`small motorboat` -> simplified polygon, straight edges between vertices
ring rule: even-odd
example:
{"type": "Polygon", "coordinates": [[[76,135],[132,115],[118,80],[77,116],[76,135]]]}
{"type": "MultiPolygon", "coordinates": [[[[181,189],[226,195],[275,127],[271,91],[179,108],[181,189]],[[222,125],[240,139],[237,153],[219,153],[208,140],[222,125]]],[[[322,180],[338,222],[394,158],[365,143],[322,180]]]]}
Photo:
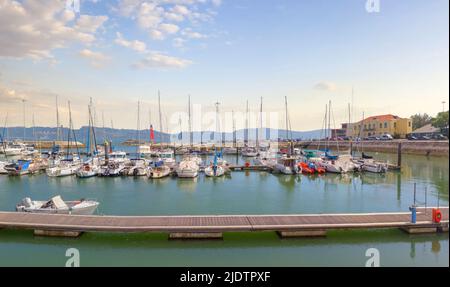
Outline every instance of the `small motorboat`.
{"type": "Polygon", "coordinates": [[[124,165],[118,162],[109,162],[107,165],[101,166],[100,171],[98,175],[102,177],[115,177],[120,176],[123,169],[125,168],[124,165]]]}
{"type": "Polygon", "coordinates": [[[134,177],[141,176],[146,176],[147,174],[147,164],[145,160],[143,159],[131,159],[131,167],[128,168],[124,170],[128,176],[136,176],[134,177]]]}
{"type": "Polygon", "coordinates": [[[6,169],[5,168],[6,164],[7,165],[9,164],[6,162],[0,161],[0,174],[6,174],[8,173],[6,169]]]}
{"type": "Polygon", "coordinates": [[[78,169],[80,168],[81,164],[79,158],[74,158],[72,159],[67,159],[61,160],[57,166],[51,167],[47,169],[46,170],[47,175],[50,177],[62,177],[75,175],[78,169]]]}
{"type": "Polygon", "coordinates": [[[286,175],[292,175],[297,174],[302,172],[301,167],[299,167],[296,163],[296,159],[292,157],[288,156],[283,156],[283,157],[279,159],[277,163],[274,167],[273,170],[276,172],[286,175]]]}
{"type": "Polygon", "coordinates": [[[170,167],[166,166],[163,161],[162,161],[155,163],[154,167],[150,168],[147,170],[147,174],[148,178],[157,179],[166,177],[170,175],[171,171],[170,167]]]}
{"type": "Polygon", "coordinates": [[[199,166],[196,161],[192,160],[183,160],[176,169],[176,172],[179,178],[194,178],[198,176],[199,166]]]}
{"type": "Polygon", "coordinates": [[[259,153],[257,149],[252,147],[247,147],[243,149],[242,150],[242,156],[245,157],[254,157],[258,156],[259,153]]]}
{"type": "Polygon", "coordinates": [[[8,175],[13,176],[19,176],[26,175],[30,173],[30,169],[31,161],[29,160],[18,160],[17,162],[9,164],[4,166],[4,168],[8,174],[8,175]]]}
{"type": "Polygon", "coordinates": [[[301,162],[299,163],[298,164],[299,168],[301,169],[303,174],[315,174],[316,170],[314,164],[311,163],[301,162]]]}
{"type": "Polygon", "coordinates": [[[24,198],[16,207],[16,211],[19,212],[37,213],[46,214],[61,214],[84,215],[92,215],[98,207],[99,203],[95,201],[82,199],[78,201],[64,201],[60,196],[56,196],[48,201],[33,201],[29,198],[24,198]]]}
{"type": "Polygon", "coordinates": [[[362,165],[362,170],[365,171],[373,173],[386,173],[388,169],[387,165],[385,164],[376,162],[372,160],[368,159],[369,160],[365,160],[362,165]]]}

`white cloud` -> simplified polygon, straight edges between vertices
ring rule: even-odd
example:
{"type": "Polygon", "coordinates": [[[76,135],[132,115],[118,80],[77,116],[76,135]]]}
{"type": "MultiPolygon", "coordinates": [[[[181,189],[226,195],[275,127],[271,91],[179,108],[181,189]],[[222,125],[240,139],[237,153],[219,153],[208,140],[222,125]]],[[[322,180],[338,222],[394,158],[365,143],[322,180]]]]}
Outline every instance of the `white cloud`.
{"type": "Polygon", "coordinates": [[[118,45],[129,48],[138,52],[144,53],[147,49],[146,44],[143,42],[137,40],[131,41],[125,40],[120,32],[117,32],[116,35],[115,43],[118,45]]]}
{"type": "Polygon", "coordinates": [[[187,41],[185,39],[178,37],[176,38],[174,38],[173,41],[173,46],[177,48],[182,48],[184,47],[184,43],[187,41]]]}
{"type": "Polygon", "coordinates": [[[216,6],[220,6],[222,4],[222,0],[212,0],[213,5],[216,6]]]}
{"type": "Polygon", "coordinates": [[[192,61],[179,58],[170,56],[157,52],[153,52],[139,62],[132,66],[138,69],[151,68],[175,68],[179,69],[184,68],[192,64],[192,61]]]}
{"type": "Polygon", "coordinates": [[[79,54],[80,56],[88,60],[92,66],[96,68],[100,68],[104,66],[110,59],[109,57],[99,52],[95,52],[91,50],[87,49],[84,49],[79,52],[79,54]]]}
{"type": "Polygon", "coordinates": [[[31,58],[36,60],[47,59],[53,59],[51,51],[55,49],[68,47],[72,43],[91,44],[96,40],[95,34],[98,30],[108,18],[105,16],[95,16],[81,15],[79,19],[74,24],[75,15],[65,11],[65,5],[64,1],[54,0],[45,0],[41,1],[27,0],[21,2],[10,0],[0,0],[0,57],[23,58],[31,58]]]}
{"type": "Polygon", "coordinates": [[[200,39],[207,38],[207,36],[198,32],[193,31],[191,28],[186,28],[180,33],[184,36],[191,39],[200,39]]]}
{"type": "Polygon", "coordinates": [[[77,20],[75,28],[81,31],[91,33],[95,33],[104,23],[104,22],[108,20],[108,16],[99,16],[81,15],[77,20]]]}
{"type": "Polygon", "coordinates": [[[314,86],[314,89],[318,90],[327,91],[335,91],[337,89],[337,85],[335,83],[323,81],[318,83],[314,86]]]}
{"type": "Polygon", "coordinates": [[[157,40],[164,40],[168,34],[169,35],[176,34],[179,30],[180,29],[177,25],[173,24],[163,23],[159,25],[158,26],[158,27],[150,30],[150,35],[152,39],[157,40]]]}

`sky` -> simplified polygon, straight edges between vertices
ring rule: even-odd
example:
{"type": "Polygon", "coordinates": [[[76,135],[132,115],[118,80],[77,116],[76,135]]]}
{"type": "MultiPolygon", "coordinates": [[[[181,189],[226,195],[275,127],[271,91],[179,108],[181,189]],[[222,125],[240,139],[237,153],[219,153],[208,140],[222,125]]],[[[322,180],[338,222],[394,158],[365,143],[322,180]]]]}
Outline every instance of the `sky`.
{"type": "MultiPolygon", "coordinates": [[[[357,121],[366,116],[391,113],[405,118],[417,113],[435,114],[448,108],[449,79],[449,0],[297,0],[146,0],[80,0],[80,11],[60,0],[0,0],[0,124],[23,126],[23,100],[25,100],[25,124],[39,126],[56,126],[55,100],[58,96],[61,124],[68,126],[68,100],[75,128],[88,124],[88,102],[93,99],[97,124],[117,128],[137,128],[137,106],[140,101],[140,127],[145,128],[150,122],[159,127],[158,92],[160,89],[163,129],[171,131],[186,127],[189,94],[196,114],[201,108],[201,128],[212,126],[216,102],[220,102],[219,109],[221,117],[230,119],[231,111],[244,118],[247,99],[251,114],[257,115],[262,97],[264,113],[272,114],[270,122],[283,127],[285,102],[287,96],[290,126],[295,130],[310,130],[322,128],[326,104],[332,100],[333,127],[348,121],[350,103],[351,120],[357,121]],[[375,6],[366,7],[368,1],[375,2],[375,6]]],[[[222,130],[230,130],[232,125],[223,121],[222,130]]],[[[244,120],[237,120],[237,129],[244,126],[244,120]]],[[[264,120],[264,126],[269,125],[269,120],[264,120]]]]}

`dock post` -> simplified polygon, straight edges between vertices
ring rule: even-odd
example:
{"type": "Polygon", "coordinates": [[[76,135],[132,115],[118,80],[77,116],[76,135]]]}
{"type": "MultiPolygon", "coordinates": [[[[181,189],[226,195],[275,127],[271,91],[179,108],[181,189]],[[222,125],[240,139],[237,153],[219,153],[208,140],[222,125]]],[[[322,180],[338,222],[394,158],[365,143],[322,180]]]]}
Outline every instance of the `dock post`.
{"type": "Polygon", "coordinates": [[[354,141],[350,140],[350,154],[353,158],[353,142],[354,141]]]}
{"type": "Polygon", "coordinates": [[[402,143],[400,142],[398,143],[397,158],[397,167],[400,168],[401,168],[402,160],[402,143]]]}

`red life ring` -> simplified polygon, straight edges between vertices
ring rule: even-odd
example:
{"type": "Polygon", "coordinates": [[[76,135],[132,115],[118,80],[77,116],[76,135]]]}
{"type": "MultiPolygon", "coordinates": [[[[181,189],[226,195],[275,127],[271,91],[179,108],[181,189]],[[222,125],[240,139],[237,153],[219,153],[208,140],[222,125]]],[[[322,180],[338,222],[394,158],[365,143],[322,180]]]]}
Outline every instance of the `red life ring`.
{"type": "Polygon", "coordinates": [[[442,219],[442,212],[438,209],[433,209],[433,222],[438,223],[440,223],[442,219]]]}

